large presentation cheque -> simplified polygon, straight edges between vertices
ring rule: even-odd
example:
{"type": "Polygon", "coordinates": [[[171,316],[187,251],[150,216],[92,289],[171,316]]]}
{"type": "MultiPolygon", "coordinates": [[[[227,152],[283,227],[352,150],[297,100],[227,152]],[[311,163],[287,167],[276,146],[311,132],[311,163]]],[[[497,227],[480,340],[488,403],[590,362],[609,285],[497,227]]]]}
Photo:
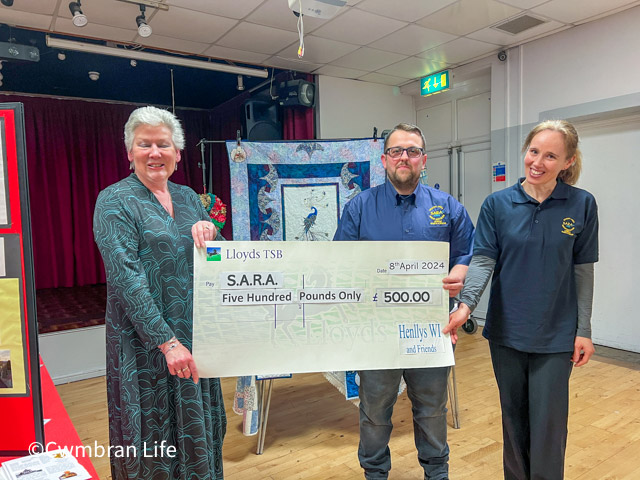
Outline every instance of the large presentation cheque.
{"type": "Polygon", "coordinates": [[[448,366],[454,363],[451,341],[440,332],[448,322],[448,292],[442,288],[442,280],[448,272],[449,246],[446,242],[266,242],[235,241],[231,242],[207,242],[207,249],[194,249],[194,325],[193,354],[201,377],[213,377],[350,370],[448,366]]]}

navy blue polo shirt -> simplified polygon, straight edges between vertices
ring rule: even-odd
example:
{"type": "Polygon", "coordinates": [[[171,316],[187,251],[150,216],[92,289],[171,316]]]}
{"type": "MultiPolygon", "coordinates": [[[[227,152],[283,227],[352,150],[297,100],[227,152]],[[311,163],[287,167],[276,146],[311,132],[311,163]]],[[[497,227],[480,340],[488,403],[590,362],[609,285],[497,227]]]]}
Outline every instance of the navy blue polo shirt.
{"type": "Polygon", "coordinates": [[[598,261],[598,224],[597,207],[594,197],[587,191],[558,182],[551,195],[540,204],[526,193],[521,185],[523,177],[514,186],[490,195],[484,202],[479,216],[474,245],[474,253],[495,259],[496,263],[492,281],[488,312],[483,334],[489,341],[525,352],[552,353],[573,351],[577,325],[577,302],[574,269],[575,264],[593,263],[598,261]]]}
{"type": "Polygon", "coordinates": [[[407,196],[400,196],[388,179],[384,184],[363,191],[345,205],[339,224],[333,239],[338,240],[401,241],[441,241],[450,243],[450,267],[459,264],[469,265],[473,251],[473,241],[474,229],[473,224],[465,208],[449,194],[424,185],[419,184],[412,194],[407,196]]]}

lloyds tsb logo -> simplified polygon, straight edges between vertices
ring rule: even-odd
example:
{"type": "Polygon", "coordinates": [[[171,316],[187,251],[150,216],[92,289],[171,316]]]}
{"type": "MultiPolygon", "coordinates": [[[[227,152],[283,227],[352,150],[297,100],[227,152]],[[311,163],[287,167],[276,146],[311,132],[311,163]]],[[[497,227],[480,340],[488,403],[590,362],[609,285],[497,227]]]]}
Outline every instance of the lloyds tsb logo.
{"type": "Polygon", "coordinates": [[[209,261],[221,261],[221,248],[219,247],[207,247],[207,255],[206,260],[209,261]]]}

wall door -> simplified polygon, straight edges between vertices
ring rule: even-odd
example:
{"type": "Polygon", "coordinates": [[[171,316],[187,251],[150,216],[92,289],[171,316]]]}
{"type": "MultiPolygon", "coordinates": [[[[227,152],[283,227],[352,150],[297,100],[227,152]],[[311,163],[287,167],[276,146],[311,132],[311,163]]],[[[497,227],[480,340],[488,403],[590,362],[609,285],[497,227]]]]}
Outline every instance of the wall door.
{"type": "Polygon", "coordinates": [[[482,204],[487,196],[491,193],[491,173],[492,169],[491,160],[491,151],[489,142],[480,142],[461,146],[456,149],[458,158],[457,167],[458,173],[457,177],[458,179],[457,198],[466,208],[475,225],[477,221],[482,204]]]}
{"type": "MultiPolygon", "coordinates": [[[[458,161],[455,169],[458,173],[457,177],[458,181],[457,198],[466,208],[475,226],[476,226],[481,207],[486,197],[491,194],[492,168],[490,142],[476,142],[458,147],[458,161]]],[[[475,318],[485,319],[487,313],[490,288],[490,282],[473,313],[475,318]]]]}
{"type": "Polygon", "coordinates": [[[598,344],[640,353],[640,326],[636,304],[640,294],[640,224],[638,220],[640,209],[640,196],[638,196],[637,153],[640,149],[640,115],[585,123],[575,123],[581,138],[581,149],[583,153],[583,171],[577,186],[585,189],[594,195],[598,204],[599,218],[599,261],[595,266],[595,284],[592,326],[593,341],[598,344]]]}
{"type": "Polygon", "coordinates": [[[427,151],[426,177],[426,181],[424,181],[425,176],[420,180],[433,187],[451,194],[452,176],[452,164],[449,151],[446,148],[445,150],[427,151]]]}
{"type": "MultiPolygon", "coordinates": [[[[483,200],[491,193],[492,171],[490,141],[490,101],[489,92],[456,99],[417,111],[418,126],[423,130],[427,141],[427,183],[431,186],[447,192],[459,200],[465,206],[475,226],[483,200]]],[[[475,317],[483,320],[486,316],[489,289],[487,289],[474,313],[475,317]]]]}

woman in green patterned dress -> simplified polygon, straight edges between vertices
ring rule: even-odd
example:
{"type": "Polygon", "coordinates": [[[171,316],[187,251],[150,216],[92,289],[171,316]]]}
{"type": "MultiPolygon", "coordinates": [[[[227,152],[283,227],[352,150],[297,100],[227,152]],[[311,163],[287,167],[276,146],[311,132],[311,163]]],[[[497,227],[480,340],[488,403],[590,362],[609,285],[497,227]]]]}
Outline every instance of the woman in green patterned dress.
{"type": "Polygon", "coordinates": [[[184,146],[184,135],[178,120],[170,112],[153,107],[141,107],[132,113],[125,127],[125,143],[133,174],[105,189],[98,196],[94,214],[94,236],[105,263],[108,292],[106,315],[107,355],[107,387],[110,428],[110,459],[113,479],[139,480],[190,479],[207,480],[222,479],[222,442],[227,427],[219,379],[199,379],[196,365],[191,355],[193,295],[193,245],[203,247],[206,240],[222,240],[193,189],[167,181],[181,160],[180,151],[184,146]]]}

